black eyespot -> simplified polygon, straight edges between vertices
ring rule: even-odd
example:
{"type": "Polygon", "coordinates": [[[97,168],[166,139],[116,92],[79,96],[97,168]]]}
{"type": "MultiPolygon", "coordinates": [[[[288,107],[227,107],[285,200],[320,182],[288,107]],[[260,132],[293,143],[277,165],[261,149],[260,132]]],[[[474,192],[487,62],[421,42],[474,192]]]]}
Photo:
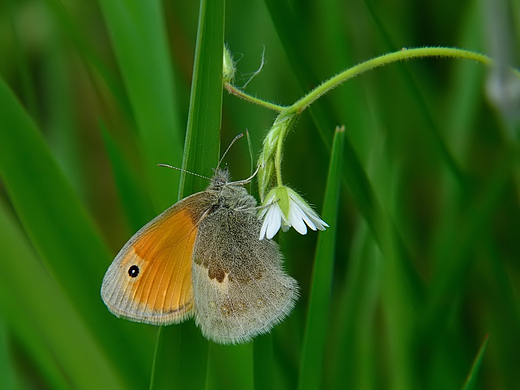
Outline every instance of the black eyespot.
{"type": "Polygon", "coordinates": [[[137,277],[140,271],[138,266],[137,265],[133,265],[129,268],[128,272],[129,276],[133,278],[137,277]]]}

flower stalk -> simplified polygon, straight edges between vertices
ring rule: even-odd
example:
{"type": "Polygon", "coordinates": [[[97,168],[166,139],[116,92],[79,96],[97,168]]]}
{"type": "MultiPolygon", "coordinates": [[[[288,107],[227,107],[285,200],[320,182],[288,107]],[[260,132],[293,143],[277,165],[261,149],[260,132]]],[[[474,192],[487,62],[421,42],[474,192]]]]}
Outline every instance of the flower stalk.
{"type": "Polygon", "coordinates": [[[442,47],[425,47],[423,48],[406,49],[376,57],[341,72],[321,84],[290,106],[286,107],[267,102],[252,96],[233,85],[235,72],[234,63],[227,47],[224,56],[224,68],[231,65],[232,69],[224,70],[224,86],[228,92],[248,101],[278,112],[278,115],[263,142],[263,148],[257,163],[259,168],[258,177],[259,192],[262,205],[258,217],[263,220],[260,239],[273,237],[281,227],[284,231],[293,226],[300,234],[306,234],[308,227],[314,230],[323,230],[328,226],[296,192],[283,184],[281,169],[285,139],[300,114],[319,98],[348,80],[373,69],[396,62],[417,58],[436,57],[470,59],[491,67],[493,60],[485,55],[461,49],[442,47]]]}

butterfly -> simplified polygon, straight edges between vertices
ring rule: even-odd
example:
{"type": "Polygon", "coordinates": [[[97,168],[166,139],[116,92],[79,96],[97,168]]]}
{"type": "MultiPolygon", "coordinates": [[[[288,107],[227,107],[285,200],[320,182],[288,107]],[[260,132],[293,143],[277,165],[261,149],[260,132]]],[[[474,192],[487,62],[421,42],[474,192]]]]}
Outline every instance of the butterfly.
{"type": "Polygon", "coordinates": [[[143,227],[125,244],[109,267],[102,282],[101,296],[108,309],[116,316],[139,322],[156,325],[166,325],[180,323],[192,316],[206,338],[217,343],[228,344],[247,342],[257,335],[268,332],[291,312],[298,297],[298,283],[283,270],[282,255],[277,244],[269,239],[258,240],[262,222],[256,216],[257,203],[244,186],[250,179],[231,183],[228,169],[216,169],[206,190],[191,195],[176,203],[143,227]]]}

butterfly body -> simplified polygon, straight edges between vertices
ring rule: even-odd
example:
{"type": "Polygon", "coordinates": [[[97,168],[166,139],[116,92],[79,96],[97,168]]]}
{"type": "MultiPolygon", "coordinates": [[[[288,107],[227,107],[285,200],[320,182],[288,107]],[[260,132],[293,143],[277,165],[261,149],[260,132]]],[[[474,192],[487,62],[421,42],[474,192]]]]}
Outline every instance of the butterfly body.
{"type": "Polygon", "coordinates": [[[190,316],[194,317],[204,336],[216,342],[225,344],[249,341],[252,337],[268,331],[292,310],[298,295],[298,287],[296,281],[285,273],[282,267],[282,257],[276,243],[270,240],[258,240],[261,224],[255,213],[256,201],[239,182],[230,183],[228,171],[216,171],[207,190],[186,197],[172,206],[138,231],[121,250],[108,270],[103,281],[101,295],[109,310],[117,315],[131,320],[158,325],[166,325],[182,322],[190,316]]]}

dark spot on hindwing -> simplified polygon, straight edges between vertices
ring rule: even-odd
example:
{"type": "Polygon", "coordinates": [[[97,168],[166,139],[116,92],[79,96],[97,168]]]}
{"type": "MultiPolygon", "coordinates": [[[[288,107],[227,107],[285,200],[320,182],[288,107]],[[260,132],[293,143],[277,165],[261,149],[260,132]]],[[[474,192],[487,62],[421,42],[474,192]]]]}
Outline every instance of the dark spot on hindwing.
{"type": "Polygon", "coordinates": [[[221,268],[212,266],[208,268],[208,275],[210,279],[215,279],[220,283],[222,283],[225,277],[226,272],[221,268]]]}
{"type": "Polygon", "coordinates": [[[203,266],[208,269],[208,277],[211,279],[215,279],[221,284],[224,280],[227,274],[230,282],[235,282],[243,284],[251,281],[255,278],[257,280],[263,278],[263,273],[261,267],[257,266],[247,270],[241,269],[235,270],[239,272],[232,271],[216,264],[210,264],[209,265],[207,261],[199,263],[203,266]]]}
{"type": "Polygon", "coordinates": [[[134,278],[138,276],[140,271],[138,266],[137,265],[133,265],[128,269],[128,273],[131,278],[134,278]]]}

